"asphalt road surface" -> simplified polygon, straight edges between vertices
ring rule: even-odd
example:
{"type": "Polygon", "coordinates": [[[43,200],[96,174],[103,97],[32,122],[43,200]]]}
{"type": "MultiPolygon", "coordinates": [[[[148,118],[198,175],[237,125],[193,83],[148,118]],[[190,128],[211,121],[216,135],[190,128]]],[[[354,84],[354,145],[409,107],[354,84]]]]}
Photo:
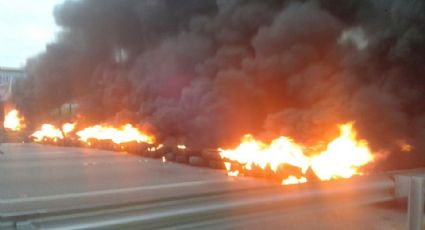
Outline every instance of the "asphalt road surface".
{"type": "MultiPolygon", "coordinates": [[[[48,146],[33,144],[2,144],[1,149],[6,154],[0,155],[0,229],[154,229],[158,228],[181,229],[354,229],[405,229],[406,211],[393,205],[369,203],[362,205],[356,200],[359,196],[362,201],[385,201],[391,198],[391,192],[375,195],[355,193],[342,196],[334,195],[330,198],[323,196],[305,199],[299,194],[317,194],[310,189],[294,186],[285,187],[263,180],[256,179],[227,177],[223,171],[201,168],[153,159],[144,158],[120,152],[79,148],[48,146]]],[[[382,185],[393,183],[384,178],[382,185]]]]}

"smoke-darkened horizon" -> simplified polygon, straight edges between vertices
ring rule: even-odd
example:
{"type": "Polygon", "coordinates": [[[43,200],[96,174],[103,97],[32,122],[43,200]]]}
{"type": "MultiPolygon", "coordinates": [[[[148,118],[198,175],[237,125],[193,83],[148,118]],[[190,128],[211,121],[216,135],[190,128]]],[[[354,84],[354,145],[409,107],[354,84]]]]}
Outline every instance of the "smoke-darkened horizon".
{"type": "Polygon", "coordinates": [[[79,104],[79,113],[88,120],[101,121],[123,118],[142,124],[148,123],[160,140],[181,141],[194,148],[225,146],[234,143],[247,133],[269,138],[286,135],[301,143],[314,144],[321,140],[330,138],[337,131],[336,124],[353,120],[360,136],[368,141],[373,151],[385,151],[400,155],[411,154],[411,163],[423,164],[425,143],[425,2],[418,0],[311,1],[173,0],[92,0],[88,1],[67,1],[55,10],[55,20],[63,29],[56,41],[48,46],[45,52],[27,62],[29,77],[20,87],[15,100],[30,119],[72,100],[79,104]],[[413,145],[412,153],[402,153],[399,149],[402,144],[413,145]]]}

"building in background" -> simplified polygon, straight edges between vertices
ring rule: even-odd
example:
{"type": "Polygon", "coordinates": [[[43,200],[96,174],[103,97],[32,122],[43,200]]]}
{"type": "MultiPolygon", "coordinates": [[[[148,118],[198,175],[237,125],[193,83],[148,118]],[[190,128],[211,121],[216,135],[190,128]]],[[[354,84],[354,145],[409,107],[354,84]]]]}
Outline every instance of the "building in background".
{"type": "Polygon", "coordinates": [[[25,71],[26,70],[21,69],[11,68],[6,68],[0,67],[0,96],[2,101],[4,102],[9,100],[12,94],[12,86],[15,81],[20,78],[25,78],[27,75],[25,71]]]}

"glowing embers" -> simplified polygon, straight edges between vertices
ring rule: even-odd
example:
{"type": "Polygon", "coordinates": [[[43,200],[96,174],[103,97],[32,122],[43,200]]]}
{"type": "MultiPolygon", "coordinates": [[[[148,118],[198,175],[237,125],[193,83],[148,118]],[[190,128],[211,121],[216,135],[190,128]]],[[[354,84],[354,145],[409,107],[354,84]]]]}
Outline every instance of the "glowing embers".
{"type": "Polygon", "coordinates": [[[294,184],[307,182],[309,173],[314,173],[316,177],[322,180],[326,180],[338,178],[348,178],[352,176],[361,174],[359,169],[373,160],[373,156],[368,147],[366,141],[356,139],[356,132],[353,130],[352,123],[347,123],[339,126],[340,132],[340,136],[328,143],[326,150],[308,155],[304,153],[305,147],[297,144],[291,139],[283,136],[275,139],[269,144],[256,140],[250,135],[245,135],[239,146],[234,149],[223,150],[219,148],[220,156],[225,162],[225,166],[229,176],[236,176],[244,172],[251,172],[254,168],[266,171],[270,171],[277,174],[282,179],[281,184],[294,184]],[[236,167],[233,166],[236,162],[236,167]]]}
{"type": "Polygon", "coordinates": [[[186,146],[182,144],[179,144],[178,146],[177,144],[177,148],[181,150],[185,150],[186,148],[186,146]]]}
{"type": "Polygon", "coordinates": [[[19,114],[18,110],[14,109],[13,109],[6,114],[4,118],[4,127],[9,130],[15,131],[19,131],[23,129],[25,127],[24,122],[24,117],[19,114]]]}
{"type": "Polygon", "coordinates": [[[89,127],[77,132],[76,133],[80,140],[84,142],[88,143],[90,139],[101,140],[109,140],[116,144],[131,142],[136,142],[140,143],[142,142],[150,144],[154,142],[154,137],[142,132],[130,124],[126,124],[118,128],[112,126],[106,125],[97,125],[89,127]]]}

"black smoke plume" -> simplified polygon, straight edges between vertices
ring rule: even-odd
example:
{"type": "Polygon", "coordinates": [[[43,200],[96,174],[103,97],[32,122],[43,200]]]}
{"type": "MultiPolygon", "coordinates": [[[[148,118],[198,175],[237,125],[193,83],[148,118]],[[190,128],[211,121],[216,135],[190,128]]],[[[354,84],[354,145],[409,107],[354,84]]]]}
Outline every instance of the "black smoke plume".
{"type": "Polygon", "coordinates": [[[151,124],[157,136],[164,141],[181,141],[194,148],[225,146],[233,144],[246,132],[269,138],[287,134],[299,142],[309,144],[335,136],[337,123],[354,121],[360,136],[368,141],[375,152],[390,152],[389,167],[405,167],[401,165],[425,164],[425,2],[421,0],[313,0],[309,1],[249,0],[73,0],[58,6],[54,12],[55,20],[63,28],[56,41],[48,45],[46,51],[28,61],[29,78],[21,84],[17,100],[27,116],[36,119],[48,111],[66,102],[73,101],[79,103],[79,112],[91,121],[105,121],[123,113],[132,113],[138,122],[151,124]],[[401,151],[402,144],[409,144],[414,147],[409,154],[401,151]]]}

